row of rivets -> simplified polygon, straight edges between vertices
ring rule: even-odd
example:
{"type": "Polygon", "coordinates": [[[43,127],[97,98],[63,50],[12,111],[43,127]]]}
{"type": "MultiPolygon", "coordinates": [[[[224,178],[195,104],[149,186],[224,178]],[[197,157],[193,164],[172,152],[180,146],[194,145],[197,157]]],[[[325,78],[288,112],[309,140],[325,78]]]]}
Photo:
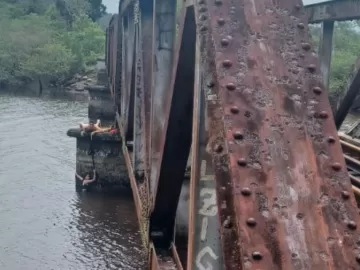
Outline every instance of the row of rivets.
{"type": "MultiPolygon", "coordinates": [[[[244,137],[241,131],[235,131],[233,134],[233,138],[236,140],[242,140],[244,137]]],[[[254,227],[258,224],[254,218],[249,218],[246,220],[246,224],[250,227],[254,227]]],[[[252,254],[252,258],[255,260],[261,260],[263,257],[261,253],[255,250],[252,254]]],[[[220,44],[222,47],[226,47],[230,44],[230,39],[228,38],[224,38],[220,40],[220,44]]],[[[251,192],[250,188],[245,187],[241,190],[241,194],[244,196],[250,196],[251,192]]],[[[224,68],[230,68],[232,65],[232,61],[228,59],[224,60],[222,64],[224,68]]],[[[248,166],[247,165],[247,161],[243,158],[241,158],[237,160],[237,164],[242,167],[248,166]]],[[[226,89],[230,91],[234,91],[236,89],[236,85],[233,83],[227,83],[226,85],[226,89]]],[[[235,106],[230,107],[230,112],[234,114],[238,114],[239,112],[239,108],[235,106]]],[[[225,19],[223,18],[218,18],[217,22],[219,26],[223,26],[225,23],[225,19]]],[[[218,0],[214,1],[218,6],[222,4],[222,2],[218,0]]]]}

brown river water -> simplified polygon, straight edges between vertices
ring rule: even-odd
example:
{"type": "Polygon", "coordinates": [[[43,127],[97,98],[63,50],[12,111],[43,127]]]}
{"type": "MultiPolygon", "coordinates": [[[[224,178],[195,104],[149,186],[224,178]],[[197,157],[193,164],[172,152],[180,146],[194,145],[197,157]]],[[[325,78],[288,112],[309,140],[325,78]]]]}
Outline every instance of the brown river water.
{"type": "Polygon", "coordinates": [[[74,183],[76,140],[66,136],[67,129],[73,127],[79,122],[87,120],[87,101],[71,101],[67,99],[10,96],[0,94],[0,101],[0,266],[0,270],[69,270],[122,269],[126,270],[137,269],[144,269],[142,251],[136,218],[134,205],[131,198],[123,195],[113,194],[76,193],[74,183]]]}

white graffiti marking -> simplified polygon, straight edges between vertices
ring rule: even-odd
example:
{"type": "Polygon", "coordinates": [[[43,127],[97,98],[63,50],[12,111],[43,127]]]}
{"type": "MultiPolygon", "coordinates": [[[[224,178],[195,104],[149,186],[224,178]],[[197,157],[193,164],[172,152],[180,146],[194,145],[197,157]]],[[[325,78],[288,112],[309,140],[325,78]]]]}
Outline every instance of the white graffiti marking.
{"type": "Polygon", "coordinates": [[[201,240],[204,241],[205,241],[206,237],[207,230],[208,224],[208,217],[203,217],[201,231],[201,240]]]}
{"type": "Polygon", "coordinates": [[[196,257],[196,265],[199,270],[214,270],[212,264],[208,261],[206,261],[206,266],[201,262],[202,258],[206,255],[204,254],[209,254],[212,259],[217,260],[218,258],[218,257],[210,247],[206,246],[200,251],[196,257]]]}
{"type": "Polygon", "coordinates": [[[213,188],[202,188],[200,192],[200,196],[203,197],[206,195],[211,195],[207,198],[203,198],[203,204],[199,211],[199,214],[206,216],[214,216],[217,214],[218,208],[217,210],[216,200],[216,196],[215,189],[213,188]]]}

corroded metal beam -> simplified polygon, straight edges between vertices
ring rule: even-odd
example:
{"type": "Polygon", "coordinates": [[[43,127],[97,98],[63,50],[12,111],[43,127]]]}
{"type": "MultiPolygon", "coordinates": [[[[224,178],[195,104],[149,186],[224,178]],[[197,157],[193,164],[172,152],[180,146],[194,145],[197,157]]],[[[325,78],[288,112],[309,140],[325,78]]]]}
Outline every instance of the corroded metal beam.
{"type": "Polygon", "coordinates": [[[325,21],[340,21],[349,20],[360,19],[360,1],[356,0],[335,0],[306,6],[305,10],[309,23],[319,23],[325,21]]]}
{"type": "Polygon", "coordinates": [[[176,2],[175,0],[155,0],[154,7],[154,28],[153,32],[154,38],[154,52],[153,71],[152,83],[153,89],[151,93],[152,108],[151,111],[151,123],[150,130],[151,134],[150,167],[151,192],[153,197],[156,197],[157,183],[159,175],[159,170],[161,162],[161,157],[164,145],[164,139],[162,134],[166,126],[169,110],[170,103],[169,92],[170,82],[172,74],[173,64],[173,57],[175,45],[175,37],[176,29],[175,24],[176,2]]]}
{"type": "MultiPolygon", "coordinates": [[[[206,54],[205,47],[200,52],[200,40],[196,39],[196,49],[195,76],[194,89],[193,124],[192,151],[191,158],[190,205],[188,236],[188,244],[187,269],[223,269],[224,262],[222,254],[220,238],[220,225],[218,217],[218,213],[215,175],[214,170],[211,153],[207,148],[209,143],[209,137],[207,132],[211,124],[207,110],[205,99],[205,92],[209,92],[211,86],[207,81],[210,70],[205,67],[201,62],[201,55],[206,54]]],[[[192,7],[187,9],[189,14],[194,16],[194,11],[192,7]]]]}
{"type": "Polygon", "coordinates": [[[332,54],[332,50],[333,46],[332,46],[334,27],[334,21],[326,21],[322,23],[322,33],[320,41],[319,55],[321,67],[321,72],[323,76],[324,85],[327,89],[329,87],[330,77],[330,71],[332,54]]]}
{"type": "MultiPolygon", "coordinates": [[[[161,235],[157,240],[153,238],[155,246],[169,247],[174,235],[175,218],[180,194],[186,168],[191,145],[192,111],[194,71],[195,49],[194,42],[196,34],[194,18],[187,14],[183,20],[182,27],[179,32],[179,36],[176,53],[174,55],[174,63],[172,71],[170,86],[164,94],[166,98],[165,109],[165,123],[164,128],[160,133],[162,144],[162,149],[160,159],[159,173],[153,211],[150,220],[150,229],[152,234],[161,235]]],[[[154,117],[158,116],[154,113],[154,117]]]]}
{"type": "Polygon", "coordinates": [[[340,145],[338,140],[328,139],[336,136],[336,129],[331,117],[327,93],[324,88],[318,60],[312,55],[305,14],[300,0],[277,0],[275,6],[272,0],[255,1],[245,0],[234,1],[218,0],[211,2],[199,0],[195,4],[201,44],[203,70],[210,66],[211,91],[206,92],[209,128],[209,141],[207,149],[212,152],[217,190],[217,202],[221,227],[220,232],[225,269],[312,269],[355,269],[359,267],[359,247],[355,240],[359,236],[357,225],[359,220],[354,195],[342,196],[351,193],[351,187],[340,145]]]}

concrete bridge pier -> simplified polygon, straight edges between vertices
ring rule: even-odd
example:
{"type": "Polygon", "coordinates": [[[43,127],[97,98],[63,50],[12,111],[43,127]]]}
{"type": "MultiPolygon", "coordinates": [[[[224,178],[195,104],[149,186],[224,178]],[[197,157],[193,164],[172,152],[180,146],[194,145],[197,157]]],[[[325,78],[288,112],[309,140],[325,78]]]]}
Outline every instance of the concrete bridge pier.
{"type": "MultiPolygon", "coordinates": [[[[101,190],[108,189],[119,189],[131,192],[127,171],[121,148],[122,144],[119,134],[101,133],[95,134],[91,141],[90,134],[83,134],[79,128],[68,129],[67,135],[76,138],[76,172],[83,177],[89,173],[92,178],[92,172],[95,166],[97,174],[97,181],[93,184],[89,185],[88,188],[101,190]]],[[[97,85],[87,86],[89,94],[88,114],[89,122],[96,122],[97,118],[101,120],[101,127],[109,127],[114,124],[116,115],[116,107],[112,99],[107,80],[107,76],[104,61],[98,61],[97,68],[97,85]]],[[[76,178],[76,190],[82,190],[83,188],[81,181],[76,178]]]]}
{"type": "MultiPolygon", "coordinates": [[[[87,187],[89,188],[99,190],[118,189],[123,191],[125,190],[130,191],[130,183],[128,177],[125,163],[122,154],[122,148],[121,138],[116,134],[111,134],[107,133],[94,135],[92,141],[89,134],[82,134],[80,128],[68,129],[67,135],[76,138],[76,172],[83,177],[90,172],[92,172],[94,167],[95,167],[97,174],[97,181],[87,187]]],[[[81,181],[76,178],[76,190],[79,191],[83,188],[81,181]]]]}
{"type": "Polygon", "coordinates": [[[112,99],[110,91],[107,86],[103,85],[93,85],[86,88],[89,93],[89,98],[88,113],[89,121],[96,122],[97,119],[100,119],[102,126],[106,127],[114,124],[116,113],[116,107],[112,99]]]}

